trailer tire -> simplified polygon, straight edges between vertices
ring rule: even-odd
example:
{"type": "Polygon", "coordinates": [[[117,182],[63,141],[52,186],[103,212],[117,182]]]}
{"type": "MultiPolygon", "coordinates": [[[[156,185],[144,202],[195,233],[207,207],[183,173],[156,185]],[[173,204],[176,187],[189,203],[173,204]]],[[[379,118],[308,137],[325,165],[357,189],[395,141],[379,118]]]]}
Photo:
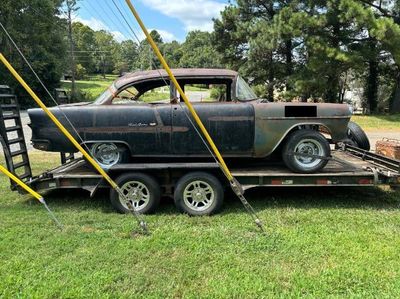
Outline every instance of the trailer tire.
{"type": "Polygon", "coordinates": [[[185,175],[177,182],[174,194],[174,199],[176,207],[182,212],[186,213],[192,216],[196,216],[211,215],[217,213],[221,208],[223,204],[224,194],[223,188],[219,180],[214,176],[205,172],[193,172],[185,175]]]}
{"type": "Polygon", "coordinates": [[[286,166],[293,171],[299,173],[313,173],[318,171],[325,167],[329,160],[309,157],[295,156],[297,155],[292,154],[296,152],[326,157],[330,157],[330,147],[329,143],[323,135],[318,132],[313,130],[303,129],[294,132],[290,135],[283,148],[282,155],[283,160],[286,166]]]}
{"type": "Polygon", "coordinates": [[[362,128],[357,124],[351,121],[348,123],[348,127],[347,134],[348,138],[356,144],[356,146],[364,150],[369,151],[370,149],[370,143],[368,138],[366,134],[362,128]]]}
{"type": "MultiPolygon", "coordinates": [[[[152,177],[146,174],[138,173],[127,173],[118,177],[115,181],[125,195],[133,201],[133,205],[136,211],[142,214],[146,214],[153,213],[159,205],[161,192],[159,183],[152,177]]],[[[121,198],[116,190],[111,189],[110,194],[110,200],[113,207],[120,213],[129,213],[131,212],[122,198],[121,198]]]]}

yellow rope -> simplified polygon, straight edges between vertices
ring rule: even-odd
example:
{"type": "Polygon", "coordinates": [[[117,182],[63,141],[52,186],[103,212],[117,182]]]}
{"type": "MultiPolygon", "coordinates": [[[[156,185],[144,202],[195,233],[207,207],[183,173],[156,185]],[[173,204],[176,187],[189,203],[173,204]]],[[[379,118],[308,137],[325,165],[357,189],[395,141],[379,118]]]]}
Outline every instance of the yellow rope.
{"type": "Polygon", "coordinates": [[[4,54],[0,53],[0,59],[3,63],[16,79],[25,89],[48,116],[62,132],[73,144],[83,155],[89,162],[104,178],[114,189],[118,189],[118,186],[98,164],[83,148],[58,120],[50,110],[46,106],[29,86],[17,72],[3,55],[4,54]]]}
{"type": "Polygon", "coordinates": [[[43,198],[43,197],[32,189],[22,181],[14,175],[1,165],[0,166],[0,171],[2,172],[16,183],[25,190],[39,201],[42,202],[43,198]]]}

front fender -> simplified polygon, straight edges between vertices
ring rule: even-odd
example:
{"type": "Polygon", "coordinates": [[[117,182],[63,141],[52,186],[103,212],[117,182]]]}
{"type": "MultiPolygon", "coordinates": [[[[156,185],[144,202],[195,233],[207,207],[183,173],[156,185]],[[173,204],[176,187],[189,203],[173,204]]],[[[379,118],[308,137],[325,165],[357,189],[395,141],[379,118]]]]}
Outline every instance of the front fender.
{"type": "Polygon", "coordinates": [[[303,125],[316,125],[324,127],[329,131],[333,142],[336,142],[346,138],[347,126],[351,116],[346,107],[338,104],[323,104],[317,107],[318,114],[311,117],[289,117],[285,116],[285,105],[296,106],[290,103],[267,103],[265,104],[257,104],[255,111],[255,134],[254,147],[255,157],[265,157],[270,155],[281,143],[290,132],[298,126],[303,125]]]}

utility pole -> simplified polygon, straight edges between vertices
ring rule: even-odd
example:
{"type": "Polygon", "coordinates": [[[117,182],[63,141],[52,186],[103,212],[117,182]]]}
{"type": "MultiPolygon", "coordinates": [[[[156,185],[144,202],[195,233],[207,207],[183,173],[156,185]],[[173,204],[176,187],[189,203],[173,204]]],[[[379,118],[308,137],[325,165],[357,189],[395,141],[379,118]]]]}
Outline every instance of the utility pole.
{"type": "Polygon", "coordinates": [[[67,14],[68,20],[67,18],[68,26],[68,36],[70,47],[70,55],[71,77],[71,95],[70,99],[72,100],[75,99],[76,95],[76,87],[75,83],[76,75],[76,65],[74,49],[74,45],[72,27],[72,13],[78,10],[76,6],[77,2],[76,0],[66,0],[67,14]]]}
{"type": "Polygon", "coordinates": [[[100,58],[101,56],[102,71],[102,75],[104,79],[106,78],[105,75],[105,58],[104,54],[101,54],[100,58]]]}
{"type": "Polygon", "coordinates": [[[152,49],[149,45],[148,50],[149,48],[149,56],[148,54],[149,61],[149,70],[152,70],[153,69],[152,60],[152,53],[153,55],[152,50],[152,49]]]}

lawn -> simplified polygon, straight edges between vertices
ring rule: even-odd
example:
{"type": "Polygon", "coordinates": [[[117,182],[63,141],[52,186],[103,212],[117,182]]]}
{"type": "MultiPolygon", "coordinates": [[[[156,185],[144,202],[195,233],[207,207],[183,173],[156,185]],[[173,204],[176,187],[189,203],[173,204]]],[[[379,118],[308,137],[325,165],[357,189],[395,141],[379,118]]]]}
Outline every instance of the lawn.
{"type": "MultiPolygon", "coordinates": [[[[48,193],[44,198],[65,226],[62,232],[56,228],[41,205],[29,198],[9,191],[8,180],[0,175],[0,298],[80,298],[84,297],[107,298],[144,298],[219,298],[320,297],[391,298],[400,297],[400,193],[376,188],[314,189],[265,189],[249,192],[247,196],[264,221],[268,233],[265,237],[257,231],[237,199],[229,195],[222,213],[211,217],[190,217],[176,213],[171,200],[163,200],[157,214],[146,216],[152,236],[131,236],[131,231],[137,228],[133,216],[116,214],[109,205],[106,191],[90,200],[87,193],[77,191],[48,193]]],[[[56,164],[57,155],[34,152],[30,157],[36,174],[56,164]]]]}
{"type": "MultiPolygon", "coordinates": [[[[117,77],[116,75],[106,75],[106,78],[104,78],[100,75],[92,75],[82,80],[77,80],[76,85],[77,89],[86,94],[89,100],[93,100],[97,98],[100,94],[104,92],[117,77]]],[[[61,87],[65,89],[70,93],[71,87],[71,81],[62,81],[61,87]]]]}
{"type": "MultiPolygon", "coordinates": [[[[83,80],[76,80],[76,87],[88,97],[84,100],[94,100],[106,90],[117,77],[116,75],[106,75],[106,78],[104,78],[100,75],[92,75],[83,80]]],[[[165,88],[163,88],[162,91],[151,92],[147,92],[141,99],[145,102],[149,102],[156,101],[164,99],[169,99],[169,91],[165,93],[165,88]]],[[[70,93],[71,87],[71,81],[63,81],[61,87],[65,89],[70,93]]]]}
{"type": "Polygon", "coordinates": [[[400,114],[394,114],[390,115],[355,115],[352,117],[352,121],[354,121],[360,125],[363,129],[368,130],[400,130],[400,114]]]}

